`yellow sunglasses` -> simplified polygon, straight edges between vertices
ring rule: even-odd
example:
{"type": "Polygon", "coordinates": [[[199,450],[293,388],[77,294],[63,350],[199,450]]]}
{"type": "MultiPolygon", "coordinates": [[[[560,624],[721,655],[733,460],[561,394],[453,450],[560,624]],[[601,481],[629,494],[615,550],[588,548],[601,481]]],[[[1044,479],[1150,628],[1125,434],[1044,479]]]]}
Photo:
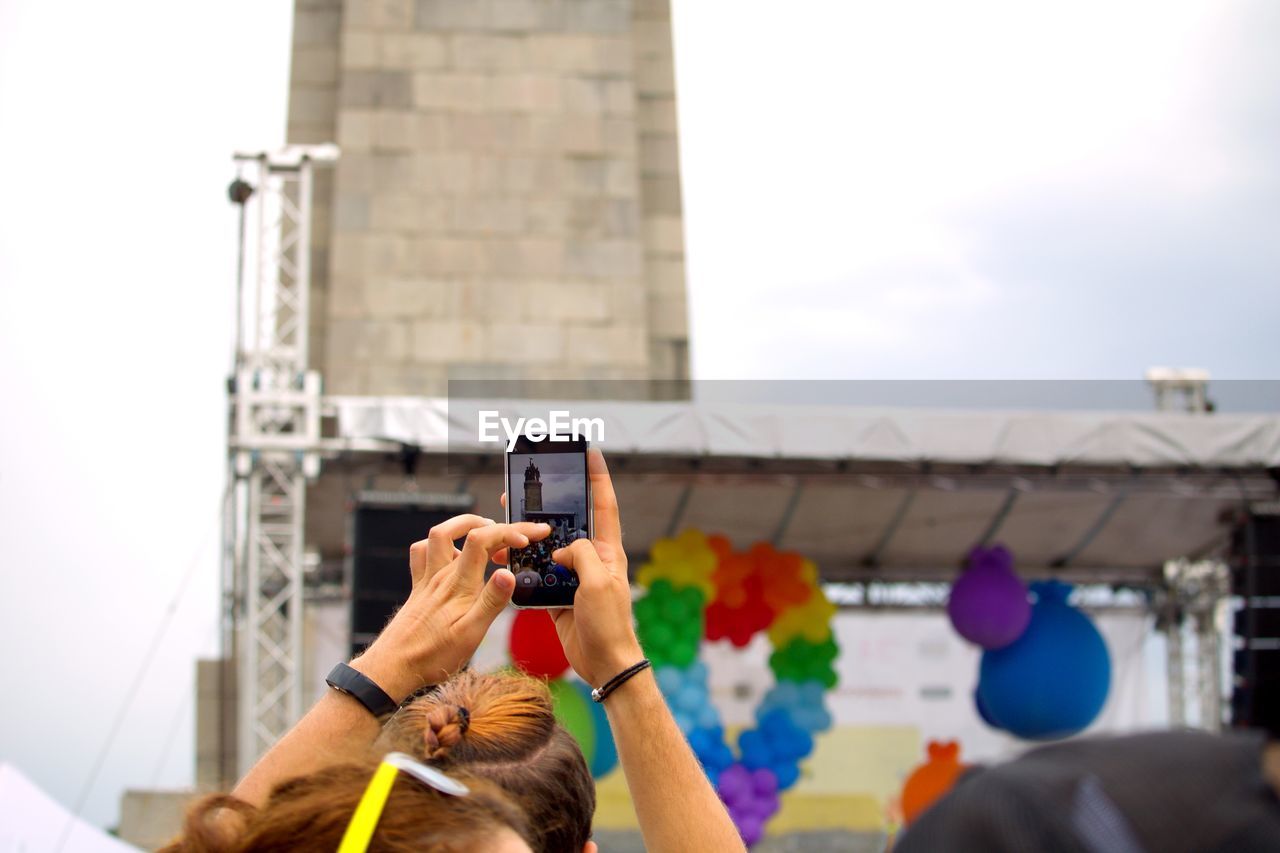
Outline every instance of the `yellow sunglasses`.
{"type": "Polygon", "coordinates": [[[456,796],[467,796],[471,791],[462,783],[404,753],[392,752],[385,756],[366,788],[346,829],[338,849],[338,853],[366,853],[395,781],[400,772],[406,773],[425,785],[447,795],[456,796]]]}

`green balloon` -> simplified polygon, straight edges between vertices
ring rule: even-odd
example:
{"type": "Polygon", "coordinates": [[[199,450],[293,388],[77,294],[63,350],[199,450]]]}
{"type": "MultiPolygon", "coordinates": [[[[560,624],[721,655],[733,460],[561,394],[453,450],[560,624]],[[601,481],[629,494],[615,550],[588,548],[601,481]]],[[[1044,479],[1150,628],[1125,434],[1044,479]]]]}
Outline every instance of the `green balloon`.
{"type": "Polygon", "coordinates": [[[675,593],[675,589],[669,580],[664,578],[656,581],[649,587],[649,595],[661,598],[667,598],[675,593]]]}
{"type": "Polygon", "coordinates": [[[554,712],[558,722],[577,740],[588,766],[594,760],[596,748],[595,724],[591,708],[583,695],[564,679],[556,679],[547,683],[552,696],[554,712]]]}
{"type": "Polygon", "coordinates": [[[834,686],[838,680],[833,663],[838,654],[838,647],[832,638],[818,643],[811,643],[802,638],[797,637],[785,646],[774,651],[770,659],[770,665],[779,680],[810,681],[819,681],[829,688],[834,686]]]}
{"type": "Polygon", "coordinates": [[[702,610],[705,604],[705,596],[701,589],[694,587],[687,587],[679,590],[679,595],[680,599],[688,611],[698,611],[702,610]]]}
{"type": "Polygon", "coordinates": [[[682,637],[671,649],[671,659],[673,664],[682,669],[691,665],[697,657],[699,652],[699,642],[697,638],[682,637]]]}
{"type": "Polygon", "coordinates": [[[669,623],[661,621],[646,621],[640,625],[640,639],[643,647],[648,651],[655,651],[660,653],[674,642],[677,634],[672,630],[673,626],[669,623]]]}
{"type": "Polygon", "coordinates": [[[645,596],[636,603],[634,608],[639,637],[646,654],[656,666],[671,665],[684,668],[696,659],[704,630],[703,607],[706,599],[700,590],[690,587],[675,588],[667,579],[653,582],[645,596]]]}

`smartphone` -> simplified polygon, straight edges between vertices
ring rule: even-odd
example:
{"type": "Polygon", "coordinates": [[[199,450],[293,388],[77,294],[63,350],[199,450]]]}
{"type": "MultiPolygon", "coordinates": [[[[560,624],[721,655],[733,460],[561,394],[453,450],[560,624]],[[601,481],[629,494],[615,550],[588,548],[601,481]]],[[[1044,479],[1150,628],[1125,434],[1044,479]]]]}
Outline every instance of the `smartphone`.
{"type": "Polygon", "coordinates": [[[552,529],[549,536],[524,548],[510,549],[508,566],[515,576],[516,586],[512,601],[514,607],[538,609],[572,607],[578,583],[576,572],[551,560],[552,552],[579,538],[594,536],[592,505],[587,463],[588,440],[580,438],[553,441],[545,437],[537,441],[522,435],[505,455],[506,519],[509,523],[524,521],[548,523],[552,529]]]}

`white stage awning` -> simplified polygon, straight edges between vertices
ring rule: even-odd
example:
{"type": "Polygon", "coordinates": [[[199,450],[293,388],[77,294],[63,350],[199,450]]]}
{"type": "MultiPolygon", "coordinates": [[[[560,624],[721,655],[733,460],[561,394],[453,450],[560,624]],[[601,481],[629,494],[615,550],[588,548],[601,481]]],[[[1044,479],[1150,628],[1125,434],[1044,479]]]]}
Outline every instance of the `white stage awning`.
{"type": "Polygon", "coordinates": [[[478,441],[477,411],[495,409],[509,419],[546,416],[552,410],[568,410],[576,417],[602,418],[606,426],[605,449],[628,454],[979,464],[1229,468],[1280,467],[1280,416],[1127,412],[1010,412],[908,409],[871,409],[828,406],[770,406],[681,402],[607,402],[504,400],[483,401],[388,397],[341,397],[328,399],[338,416],[339,435],[349,439],[384,439],[416,445],[428,452],[491,452],[494,446],[478,441]]]}
{"type": "Polygon", "coordinates": [[[641,560],[654,539],[690,527],[724,533],[741,545],[764,539],[815,558],[827,579],[944,579],[951,576],[974,544],[1002,542],[1012,549],[1023,572],[1086,580],[1154,580],[1167,559],[1218,555],[1227,543],[1237,515],[1247,501],[1275,497],[1277,484],[1267,469],[1280,469],[1280,417],[1269,415],[1205,415],[1135,412],[1015,412],[647,402],[449,401],[442,399],[352,397],[327,400],[336,418],[338,444],[371,447],[387,442],[414,446],[451,464],[423,466],[443,492],[463,488],[476,495],[478,511],[497,512],[502,446],[478,441],[477,410],[496,409],[506,418],[547,417],[550,410],[567,409],[576,417],[600,417],[606,426],[602,446],[611,461],[623,509],[628,551],[641,560]]]}

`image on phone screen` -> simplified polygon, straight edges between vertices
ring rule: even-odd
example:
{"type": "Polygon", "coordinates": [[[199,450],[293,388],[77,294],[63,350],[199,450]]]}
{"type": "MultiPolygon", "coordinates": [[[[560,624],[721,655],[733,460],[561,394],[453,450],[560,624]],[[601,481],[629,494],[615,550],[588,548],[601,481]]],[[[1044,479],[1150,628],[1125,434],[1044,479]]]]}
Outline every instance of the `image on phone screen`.
{"type": "Polygon", "coordinates": [[[571,607],[579,579],[574,571],[552,560],[551,553],[579,538],[591,536],[590,503],[585,441],[565,442],[536,442],[520,439],[506,459],[508,519],[512,522],[543,522],[551,526],[550,536],[525,548],[509,550],[509,567],[517,579],[513,602],[518,607],[571,607]]]}

